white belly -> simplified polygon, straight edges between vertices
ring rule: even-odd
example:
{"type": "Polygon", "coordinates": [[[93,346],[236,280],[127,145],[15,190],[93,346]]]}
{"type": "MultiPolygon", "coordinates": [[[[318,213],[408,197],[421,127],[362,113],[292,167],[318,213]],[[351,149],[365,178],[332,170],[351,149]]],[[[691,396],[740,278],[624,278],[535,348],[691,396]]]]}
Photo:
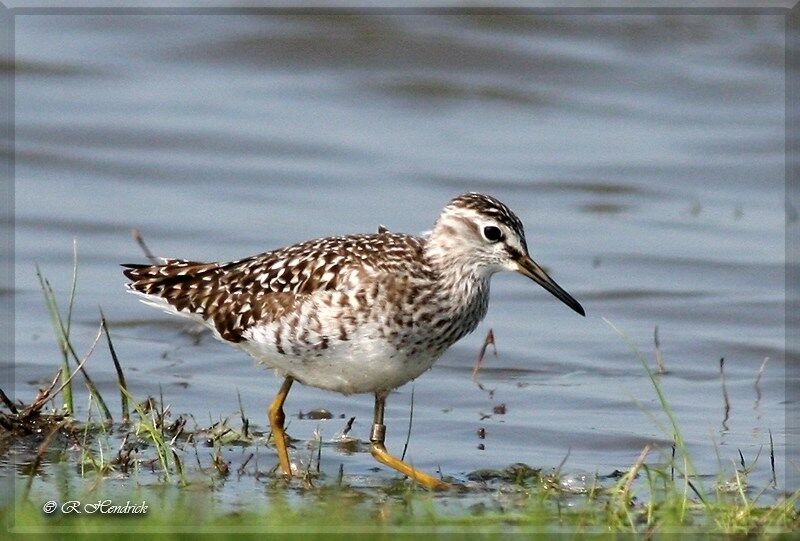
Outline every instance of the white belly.
{"type": "Polygon", "coordinates": [[[251,328],[245,334],[246,341],[236,344],[260,362],[284,375],[292,376],[303,384],[346,394],[362,393],[391,390],[408,382],[432,367],[440,355],[422,351],[411,357],[399,351],[387,341],[370,325],[364,327],[346,341],[331,340],[326,349],[279,353],[274,343],[275,323],[251,328]]]}

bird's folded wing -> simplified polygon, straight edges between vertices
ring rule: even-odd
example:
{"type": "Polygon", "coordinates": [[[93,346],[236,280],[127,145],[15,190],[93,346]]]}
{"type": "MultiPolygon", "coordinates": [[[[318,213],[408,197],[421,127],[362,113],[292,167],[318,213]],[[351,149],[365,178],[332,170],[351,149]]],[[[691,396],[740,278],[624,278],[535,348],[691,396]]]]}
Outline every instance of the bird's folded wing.
{"type": "Polygon", "coordinates": [[[196,315],[213,324],[223,338],[234,342],[242,340],[242,333],[252,325],[277,320],[292,310],[307,296],[322,291],[357,287],[357,282],[382,273],[403,274],[417,274],[425,271],[425,266],[410,264],[422,256],[423,240],[415,237],[384,232],[376,235],[359,235],[323,238],[227,263],[203,263],[169,258],[164,265],[126,265],[125,275],[132,281],[127,287],[133,292],[164,301],[178,313],[196,315]]]}

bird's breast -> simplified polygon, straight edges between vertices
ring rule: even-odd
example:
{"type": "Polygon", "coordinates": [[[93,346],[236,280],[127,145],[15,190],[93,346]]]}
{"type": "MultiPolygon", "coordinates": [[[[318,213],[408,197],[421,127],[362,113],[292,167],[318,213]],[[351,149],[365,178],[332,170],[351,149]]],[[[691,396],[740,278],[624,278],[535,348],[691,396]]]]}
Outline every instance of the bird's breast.
{"type": "Polygon", "coordinates": [[[291,313],[278,320],[255,326],[246,332],[246,342],[241,346],[263,363],[297,379],[305,384],[346,393],[374,392],[396,388],[417,377],[431,367],[452,344],[474,329],[487,312],[487,292],[481,290],[460,298],[435,287],[408,281],[389,290],[372,285],[350,293],[336,291],[310,296],[291,313]]]}

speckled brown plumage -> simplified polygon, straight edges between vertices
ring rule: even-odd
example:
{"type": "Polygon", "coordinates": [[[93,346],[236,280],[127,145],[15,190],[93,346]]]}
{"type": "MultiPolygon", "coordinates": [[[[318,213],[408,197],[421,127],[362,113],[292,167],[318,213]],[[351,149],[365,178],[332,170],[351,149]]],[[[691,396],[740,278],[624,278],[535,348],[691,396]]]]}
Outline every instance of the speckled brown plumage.
{"type": "Polygon", "coordinates": [[[241,341],[243,332],[253,325],[278,320],[295,308],[299,299],[318,291],[335,290],[342,280],[353,272],[398,274],[419,277],[431,272],[423,263],[422,240],[413,236],[389,233],[383,227],[379,234],[321,238],[228,263],[203,263],[177,259],[166,259],[163,265],[143,265],[127,264],[124,273],[131,281],[128,287],[137,292],[162,298],[178,311],[195,314],[212,323],[223,339],[233,342],[241,341]]]}

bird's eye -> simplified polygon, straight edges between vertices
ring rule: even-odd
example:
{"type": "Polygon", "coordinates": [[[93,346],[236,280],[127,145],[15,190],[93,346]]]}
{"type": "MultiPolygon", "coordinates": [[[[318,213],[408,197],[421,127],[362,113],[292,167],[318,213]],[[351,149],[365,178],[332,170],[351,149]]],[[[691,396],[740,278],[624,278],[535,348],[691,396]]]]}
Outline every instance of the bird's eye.
{"type": "Polygon", "coordinates": [[[503,237],[502,231],[498,227],[494,226],[486,226],[483,230],[483,234],[487,241],[491,242],[495,242],[500,241],[503,237]]]}

